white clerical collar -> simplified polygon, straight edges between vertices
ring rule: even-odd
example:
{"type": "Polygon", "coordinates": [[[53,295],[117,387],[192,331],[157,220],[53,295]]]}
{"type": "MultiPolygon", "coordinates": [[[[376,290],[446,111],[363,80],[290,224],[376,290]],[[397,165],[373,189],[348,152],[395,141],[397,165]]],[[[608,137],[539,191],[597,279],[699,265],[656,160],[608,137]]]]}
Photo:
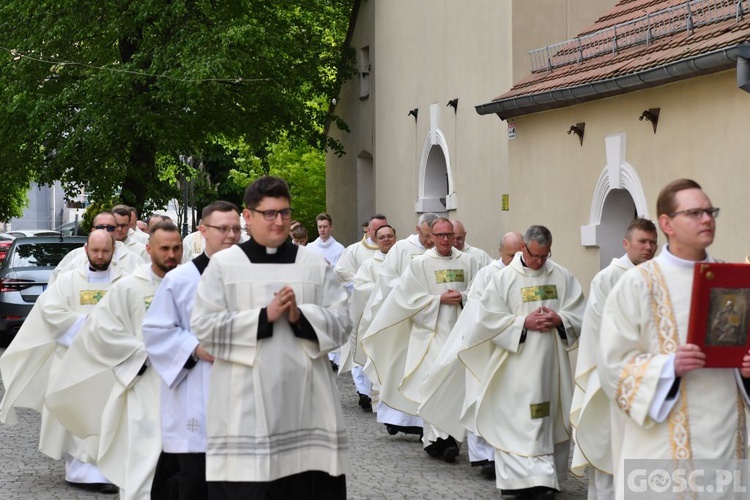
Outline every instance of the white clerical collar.
{"type": "Polygon", "coordinates": [[[324,242],[320,236],[319,238],[318,236],[316,245],[320,246],[321,247],[326,248],[332,245],[335,241],[335,239],[331,236],[325,241],[324,242]]]}
{"type": "Polygon", "coordinates": [[[93,270],[88,266],[87,271],[88,282],[93,283],[108,283],[110,280],[110,266],[105,270],[101,271],[97,271],[93,270]]]}
{"type": "Polygon", "coordinates": [[[705,259],[698,261],[687,260],[676,256],[669,251],[669,247],[667,243],[664,247],[658,257],[659,260],[671,265],[677,267],[685,269],[693,269],[696,262],[705,262],[711,260],[707,253],[705,259]]]}
{"type": "Polygon", "coordinates": [[[267,254],[272,255],[277,253],[278,251],[278,247],[265,247],[266,253],[267,254]]]}
{"type": "Polygon", "coordinates": [[[160,276],[154,271],[152,266],[149,267],[150,273],[150,280],[152,284],[159,285],[163,279],[164,278],[160,276]]]}

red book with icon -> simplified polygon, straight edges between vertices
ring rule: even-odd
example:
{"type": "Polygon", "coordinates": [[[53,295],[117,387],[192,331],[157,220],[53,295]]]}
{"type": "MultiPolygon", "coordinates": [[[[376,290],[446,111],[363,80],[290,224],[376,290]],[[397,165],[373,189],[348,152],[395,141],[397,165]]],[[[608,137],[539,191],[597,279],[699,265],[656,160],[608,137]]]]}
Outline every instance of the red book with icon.
{"type": "Polygon", "coordinates": [[[697,344],[706,355],[706,368],[741,368],[743,356],[750,350],[750,264],[728,263],[695,263],[694,278],[687,339],[688,343],[697,344]]]}

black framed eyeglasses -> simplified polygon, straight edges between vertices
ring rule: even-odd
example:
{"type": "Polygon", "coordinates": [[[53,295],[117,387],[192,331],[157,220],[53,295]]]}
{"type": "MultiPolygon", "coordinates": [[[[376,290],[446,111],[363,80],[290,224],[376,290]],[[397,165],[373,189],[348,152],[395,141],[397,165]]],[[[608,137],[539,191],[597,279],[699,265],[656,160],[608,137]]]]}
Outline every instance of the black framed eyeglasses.
{"type": "Polygon", "coordinates": [[[666,214],[670,217],[674,217],[678,215],[684,215],[691,219],[696,220],[701,219],[704,214],[714,219],[718,217],[721,208],[711,207],[713,208],[699,208],[689,209],[673,212],[666,214]]]}
{"type": "Polygon", "coordinates": [[[433,237],[434,236],[439,239],[449,239],[454,237],[455,233],[451,232],[447,232],[449,233],[431,233],[433,237]]]}
{"type": "Polygon", "coordinates": [[[263,211],[254,209],[250,209],[251,211],[262,214],[264,219],[267,221],[272,221],[276,219],[278,215],[281,215],[282,220],[287,220],[291,219],[292,212],[292,208],[288,208],[280,210],[267,210],[263,211]]]}
{"type": "Polygon", "coordinates": [[[110,225],[101,224],[93,226],[94,229],[101,230],[105,230],[109,232],[114,232],[116,228],[116,226],[114,225],[110,225]]]}

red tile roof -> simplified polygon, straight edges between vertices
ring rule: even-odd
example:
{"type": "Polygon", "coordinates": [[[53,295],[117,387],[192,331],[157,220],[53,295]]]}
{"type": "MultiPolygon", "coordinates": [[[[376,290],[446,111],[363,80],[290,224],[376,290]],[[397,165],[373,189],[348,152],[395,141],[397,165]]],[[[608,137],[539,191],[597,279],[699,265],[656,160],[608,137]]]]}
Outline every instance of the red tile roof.
{"type": "MultiPolygon", "coordinates": [[[[480,108],[487,107],[485,112],[497,112],[505,100],[520,104],[509,106],[513,109],[506,116],[515,116],[636,90],[637,86],[624,87],[617,84],[618,79],[669,66],[676,63],[737,46],[750,39],[750,0],[623,0],[576,38],[531,52],[533,73],[486,105],[477,106],[478,113],[485,114],[480,108]],[[567,99],[562,96],[561,91],[578,87],[612,82],[609,92],[598,92],[587,96],[567,99]],[[535,97],[556,92],[556,97],[547,100],[545,105],[538,104],[543,100],[535,97]]],[[[690,74],[683,70],[671,78],[655,79],[639,87],[658,85],[679,79],[733,67],[732,55],[726,61],[714,62],[690,74]]]]}

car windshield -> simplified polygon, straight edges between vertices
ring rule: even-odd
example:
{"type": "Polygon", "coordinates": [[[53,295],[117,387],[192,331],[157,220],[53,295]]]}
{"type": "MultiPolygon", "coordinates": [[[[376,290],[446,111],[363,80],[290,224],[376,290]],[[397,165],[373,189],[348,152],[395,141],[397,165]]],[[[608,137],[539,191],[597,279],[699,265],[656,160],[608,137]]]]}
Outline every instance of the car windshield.
{"type": "Polygon", "coordinates": [[[29,267],[55,267],[65,256],[69,252],[81,246],[81,242],[40,242],[38,243],[19,244],[13,253],[10,267],[16,268],[29,267]]]}

